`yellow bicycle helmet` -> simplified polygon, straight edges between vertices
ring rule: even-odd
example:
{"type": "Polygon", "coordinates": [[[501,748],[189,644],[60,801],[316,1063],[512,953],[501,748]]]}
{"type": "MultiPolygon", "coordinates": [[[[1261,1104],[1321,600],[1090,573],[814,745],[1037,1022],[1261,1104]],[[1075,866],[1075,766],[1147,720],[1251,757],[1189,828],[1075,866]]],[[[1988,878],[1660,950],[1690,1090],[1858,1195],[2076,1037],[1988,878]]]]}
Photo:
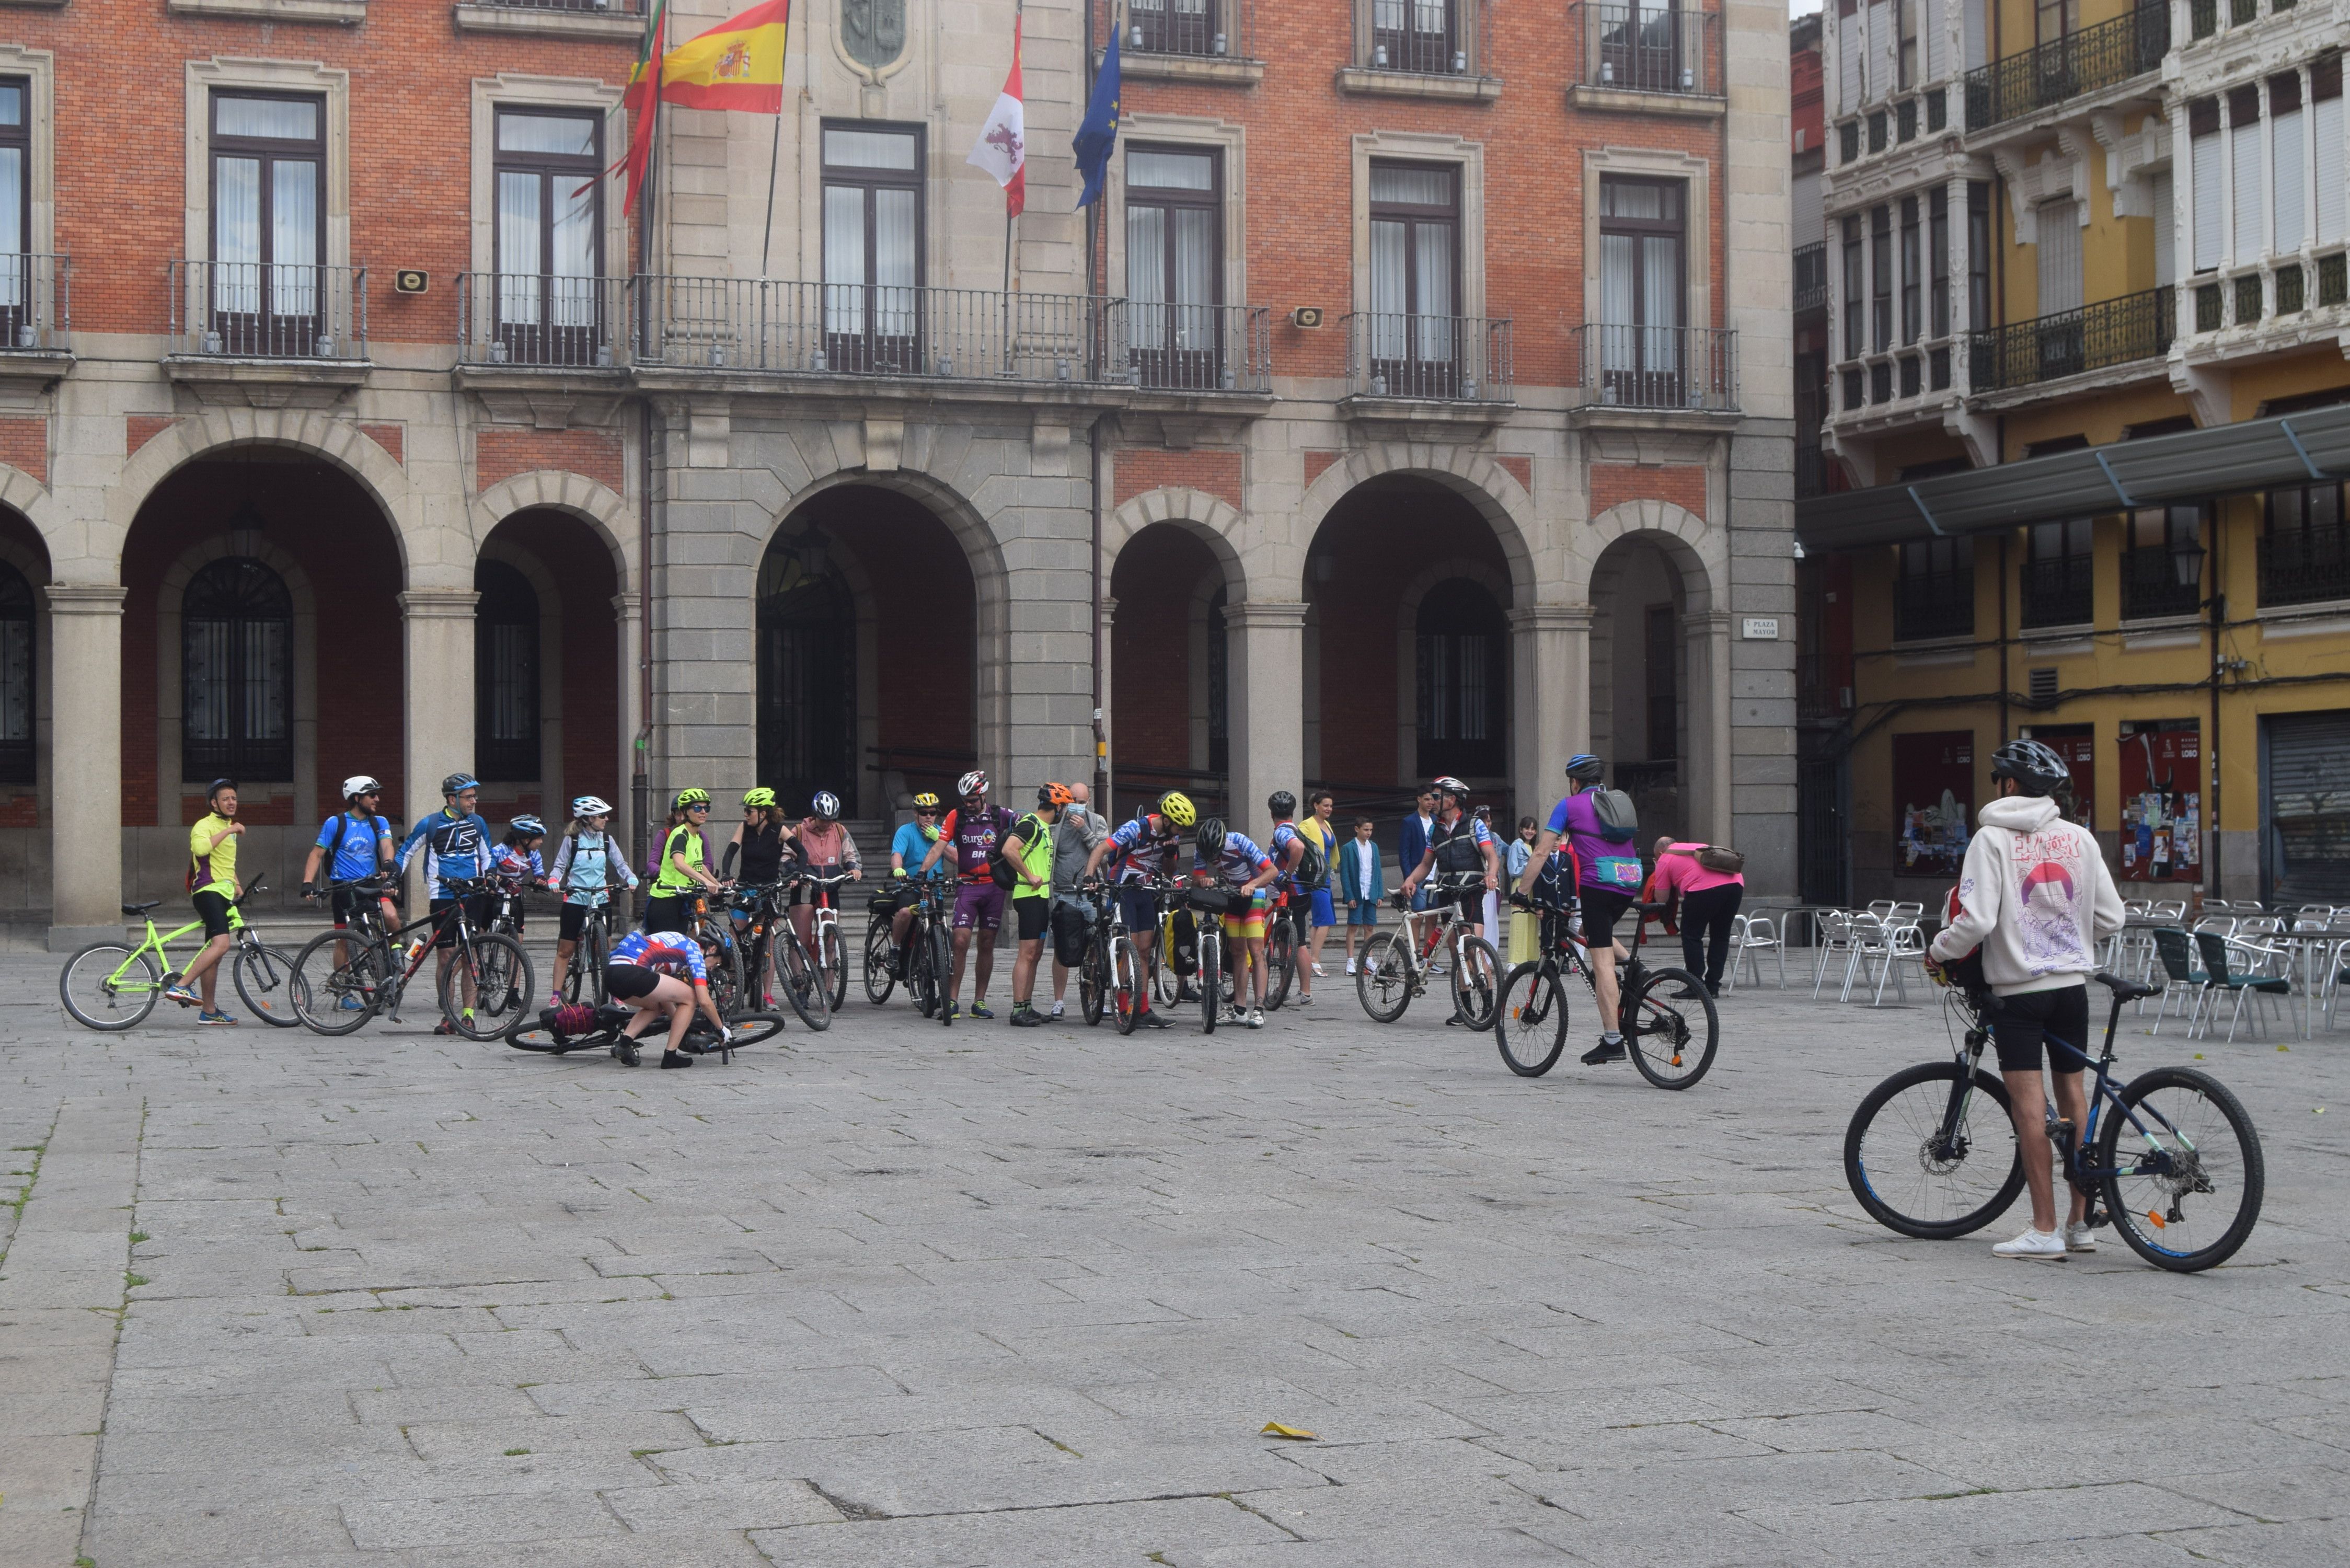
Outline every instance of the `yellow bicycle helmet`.
{"type": "Polygon", "coordinates": [[[777,803],[777,797],[773,790],[764,786],[757,786],[743,794],[741,804],[747,808],[764,808],[774,807],[777,803]]]}
{"type": "Polygon", "coordinates": [[[1162,795],[1158,804],[1159,814],[1179,828],[1191,828],[1197,822],[1197,810],[1190,798],[1180,792],[1170,791],[1162,795]]]}
{"type": "Polygon", "coordinates": [[[912,798],[911,805],[915,809],[929,809],[935,810],[941,804],[939,795],[931,792],[923,792],[915,794],[912,798]]]}
{"type": "Polygon", "coordinates": [[[675,797],[672,809],[683,810],[694,805],[709,805],[712,797],[706,790],[696,787],[681,790],[675,797]]]}

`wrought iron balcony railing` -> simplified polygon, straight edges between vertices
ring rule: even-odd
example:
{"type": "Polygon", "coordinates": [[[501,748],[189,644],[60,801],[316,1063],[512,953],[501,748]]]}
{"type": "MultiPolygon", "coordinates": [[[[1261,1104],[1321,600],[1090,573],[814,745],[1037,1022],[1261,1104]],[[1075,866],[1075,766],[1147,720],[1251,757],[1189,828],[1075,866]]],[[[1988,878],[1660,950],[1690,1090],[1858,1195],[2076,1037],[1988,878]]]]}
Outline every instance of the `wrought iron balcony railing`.
{"type": "Polygon", "coordinates": [[[0,254],[0,351],[61,352],[70,347],[70,258],[63,255],[28,253],[0,254]]]}
{"type": "Polygon", "coordinates": [[[1579,0],[1568,7],[1570,32],[1578,50],[1576,82],[1582,86],[1643,93],[1717,97],[1722,95],[1715,13],[1658,5],[1651,0],[1635,4],[1579,0]]]}
{"type": "Polygon", "coordinates": [[[2264,607],[2350,599],[2350,527],[2337,525],[2272,534],[2261,538],[2259,549],[2260,603],[2264,607]]]}
{"type": "Polygon", "coordinates": [[[1711,328],[1586,323],[1572,329],[1576,344],[1580,382],[1593,404],[1636,409],[1735,412],[1739,407],[1736,331],[1711,328]]]}
{"type": "Polygon", "coordinates": [[[366,266],[174,260],[168,268],[168,327],[173,353],[194,356],[268,359],[364,360],[368,356],[366,266]]]}
{"type": "Polygon", "coordinates": [[[2168,548],[2130,548],[2122,552],[2122,616],[2126,620],[2195,614],[2200,603],[2200,581],[2183,585],[2178,582],[2176,558],[2168,548]]]}
{"type": "Polygon", "coordinates": [[[1798,247],[1794,254],[1794,309],[1797,311],[1824,307],[1826,302],[1828,284],[1826,243],[1823,241],[1798,247]]]}
{"type": "Polygon", "coordinates": [[[629,279],[544,274],[471,273],[458,275],[459,358],[461,364],[543,369],[589,369],[612,368],[625,337],[629,279]]]}
{"type": "Polygon", "coordinates": [[[1969,336],[1971,389],[1976,393],[2033,385],[2166,355],[2177,328],[2173,287],[2166,286],[2070,311],[2006,325],[1969,336]]]}
{"type": "Polygon", "coordinates": [[[1135,387],[1153,390],[1268,392],[1271,389],[1270,310],[1266,306],[1171,304],[1123,298],[1108,300],[1109,369],[1135,387]]]}
{"type": "Polygon", "coordinates": [[[2022,563],[2021,577],[2021,625],[2027,628],[2082,625],[2092,620],[2093,591],[2092,557],[2069,556],[2022,563]]]}
{"type": "Polygon", "coordinates": [[[1514,395],[1512,321],[1503,318],[1358,311],[1341,318],[1347,334],[1349,387],[1358,396],[1457,402],[1510,402],[1514,395]]]}
{"type": "Polygon", "coordinates": [[[2171,37],[2169,0],[2151,0],[2121,16],[1980,67],[1965,76],[1968,130],[1980,130],[2159,69],[2171,37]]]}
{"type": "MultiPolygon", "coordinates": [[[[1126,33],[1120,43],[1126,54],[1209,59],[1252,59],[1251,0],[1128,0],[1123,8],[1126,33]]],[[[1120,8],[1112,2],[1102,6],[1106,18],[1115,19],[1120,8]]]]}
{"type": "Polygon", "coordinates": [[[1901,576],[1896,584],[1894,606],[1896,640],[1914,640],[1972,635],[1974,626],[1974,583],[1971,574],[1932,573],[1901,576]]]}
{"type": "Polygon", "coordinates": [[[464,0],[468,4],[483,5],[490,8],[533,11],[547,11],[594,16],[645,16],[649,0],[464,0]]]}
{"type": "Polygon", "coordinates": [[[1799,442],[1794,449],[1794,480],[1795,496],[1800,499],[1813,498],[1827,493],[1827,479],[1829,462],[1819,444],[1804,444],[1799,442]]]}
{"type": "Polygon", "coordinates": [[[1355,0],[1356,65],[1361,68],[1409,74],[1473,78],[1483,76],[1483,0],[1355,0]]]}

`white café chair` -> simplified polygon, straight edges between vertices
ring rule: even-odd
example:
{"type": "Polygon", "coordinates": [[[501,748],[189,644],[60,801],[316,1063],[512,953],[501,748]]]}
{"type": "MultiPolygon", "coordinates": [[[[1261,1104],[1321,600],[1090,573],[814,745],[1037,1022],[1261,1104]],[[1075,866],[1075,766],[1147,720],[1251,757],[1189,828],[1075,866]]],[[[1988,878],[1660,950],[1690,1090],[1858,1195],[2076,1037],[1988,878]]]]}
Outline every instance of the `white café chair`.
{"type": "Polygon", "coordinates": [[[1752,971],[1754,985],[1761,986],[1759,954],[1764,952],[1775,953],[1778,990],[1785,990],[1785,948],[1772,916],[1741,914],[1733,923],[1732,953],[1724,989],[1734,990],[1742,965],[1752,971]]]}

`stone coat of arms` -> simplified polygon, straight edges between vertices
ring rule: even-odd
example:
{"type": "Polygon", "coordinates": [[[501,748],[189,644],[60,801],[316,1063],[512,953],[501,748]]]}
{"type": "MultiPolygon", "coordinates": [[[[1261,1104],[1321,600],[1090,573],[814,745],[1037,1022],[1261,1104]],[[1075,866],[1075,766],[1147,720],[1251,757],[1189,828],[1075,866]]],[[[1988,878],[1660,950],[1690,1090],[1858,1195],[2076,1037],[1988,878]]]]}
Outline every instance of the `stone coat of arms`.
{"type": "Polygon", "coordinates": [[[906,47],[908,0],[840,0],[840,35],[847,56],[858,64],[877,71],[897,61],[906,47]]]}

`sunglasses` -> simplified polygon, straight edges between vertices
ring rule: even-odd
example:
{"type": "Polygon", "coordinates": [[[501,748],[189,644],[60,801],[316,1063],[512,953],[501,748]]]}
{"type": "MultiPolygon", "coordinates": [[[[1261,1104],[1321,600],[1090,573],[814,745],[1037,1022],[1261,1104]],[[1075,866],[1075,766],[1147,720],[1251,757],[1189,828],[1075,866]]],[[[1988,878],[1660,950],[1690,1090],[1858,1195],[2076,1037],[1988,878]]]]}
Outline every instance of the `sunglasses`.
{"type": "Polygon", "coordinates": [[[919,807],[914,809],[914,815],[918,816],[934,816],[938,815],[938,810],[934,807],[919,807]]]}
{"type": "Polygon", "coordinates": [[[711,808],[707,804],[695,804],[690,805],[686,808],[689,813],[707,813],[711,808]]]}

